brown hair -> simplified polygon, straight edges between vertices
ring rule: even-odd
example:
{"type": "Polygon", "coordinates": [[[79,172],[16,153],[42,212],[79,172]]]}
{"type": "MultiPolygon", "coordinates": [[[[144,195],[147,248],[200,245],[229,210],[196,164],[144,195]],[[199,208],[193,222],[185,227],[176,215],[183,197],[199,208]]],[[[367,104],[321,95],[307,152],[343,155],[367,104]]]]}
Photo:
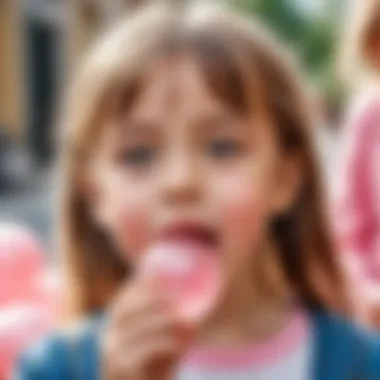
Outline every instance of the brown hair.
{"type": "Polygon", "coordinates": [[[374,65],[373,58],[370,54],[370,46],[375,36],[380,36],[380,0],[354,0],[352,6],[348,8],[347,16],[342,35],[342,39],[339,63],[339,70],[342,78],[348,85],[357,84],[358,80],[365,79],[366,74],[379,70],[374,65]]]}
{"type": "Polygon", "coordinates": [[[271,118],[285,154],[296,154],[302,164],[303,184],[300,194],[291,210],[273,221],[273,232],[279,248],[281,267],[289,284],[297,293],[304,304],[312,308],[334,308],[342,311],[346,310],[343,280],[337,263],[332,240],[325,219],[319,176],[311,143],[311,123],[308,117],[308,106],[298,78],[286,53],[266,29],[239,16],[219,8],[200,6],[193,9],[173,9],[167,6],[142,10],[126,19],[94,47],[85,61],[73,91],[73,98],[66,115],[65,167],[62,209],[62,245],[69,275],[69,296],[71,312],[78,315],[104,308],[127,274],[127,270],[106,234],[94,224],[80,185],[81,179],[81,169],[95,144],[104,121],[115,110],[115,106],[125,108],[131,105],[138,95],[143,74],[149,65],[154,65],[155,58],[186,52],[191,54],[204,72],[211,90],[228,105],[240,113],[252,112],[252,108],[259,100],[271,118]]]}

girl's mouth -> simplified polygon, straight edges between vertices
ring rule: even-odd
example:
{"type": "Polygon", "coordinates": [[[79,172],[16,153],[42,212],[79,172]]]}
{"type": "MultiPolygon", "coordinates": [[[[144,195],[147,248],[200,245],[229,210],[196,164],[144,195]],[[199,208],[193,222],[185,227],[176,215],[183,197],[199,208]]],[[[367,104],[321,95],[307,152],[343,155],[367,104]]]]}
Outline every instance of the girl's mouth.
{"type": "Polygon", "coordinates": [[[143,257],[140,268],[142,275],[149,276],[158,280],[157,285],[161,287],[171,299],[180,316],[193,323],[197,323],[205,317],[214,306],[219,296],[222,285],[222,272],[217,248],[218,240],[218,235],[215,230],[201,223],[187,222],[172,223],[164,228],[158,236],[158,240],[149,248],[143,257]]]}
{"type": "Polygon", "coordinates": [[[193,245],[200,246],[204,248],[215,248],[218,244],[219,239],[218,234],[215,228],[210,227],[200,223],[195,222],[181,221],[172,224],[163,229],[159,235],[159,239],[161,242],[170,243],[193,245]]]}

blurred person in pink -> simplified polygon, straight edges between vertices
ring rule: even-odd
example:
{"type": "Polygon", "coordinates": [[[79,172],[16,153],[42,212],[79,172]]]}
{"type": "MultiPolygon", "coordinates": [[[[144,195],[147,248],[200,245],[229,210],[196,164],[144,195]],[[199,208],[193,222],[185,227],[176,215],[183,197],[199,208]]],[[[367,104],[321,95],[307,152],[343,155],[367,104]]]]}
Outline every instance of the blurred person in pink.
{"type": "Polygon", "coordinates": [[[30,231],[20,226],[12,224],[1,224],[0,229],[0,379],[8,379],[14,364],[14,361],[23,350],[54,327],[58,315],[59,293],[58,277],[54,271],[48,268],[44,261],[44,252],[39,242],[30,231]]]}
{"type": "Polygon", "coordinates": [[[357,305],[358,316],[363,323],[380,327],[380,190],[380,1],[376,0],[357,1],[350,10],[343,49],[341,69],[345,80],[351,87],[351,97],[342,132],[342,144],[337,181],[334,188],[334,200],[336,208],[336,226],[344,263],[353,279],[352,283],[353,295],[357,305]]]}

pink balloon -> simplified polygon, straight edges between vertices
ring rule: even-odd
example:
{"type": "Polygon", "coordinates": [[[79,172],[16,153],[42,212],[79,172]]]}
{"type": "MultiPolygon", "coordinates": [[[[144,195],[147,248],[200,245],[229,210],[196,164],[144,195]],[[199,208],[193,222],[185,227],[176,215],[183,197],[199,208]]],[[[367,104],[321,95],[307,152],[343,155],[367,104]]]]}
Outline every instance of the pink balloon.
{"type": "Polygon", "coordinates": [[[30,285],[37,273],[42,272],[44,265],[44,257],[42,249],[39,243],[32,233],[26,229],[12,224],[4,224],[0,226],[0,306],[5,306],[18,300],[24,300],[30,298],[34,298],[34,289],[30,285]]]}
{"type": "Polygon", "coordinates": [[[50,310],[51,314],[56,321],[61,313],[61,309],[63,288],[61,280],[58,271],[52,268],[47,268],[36,275],[33,282],[34,298],[37,303],[46,307],[50,310]]]}
{"type": "Polygon", "coordinates": [[[46,266],[44,262],[44,253],[39,243],[30,231],[19,226],[7,224],[8,225],[0,225],[0,379],[10,378],[10,372],[15,360],[24,349],[55,326],[58,319],[61,296],[61,288],[60,279],[56,271],[46,266]]]}
{"type": "Polygon", "coordinates": [[[52,328],[53,324],[48,310],[32,304],[25,303],[13,307],[0,310],[0,379],[6,379],[10,378],[14,363],[17,358],[24,350],[52,328]]]}

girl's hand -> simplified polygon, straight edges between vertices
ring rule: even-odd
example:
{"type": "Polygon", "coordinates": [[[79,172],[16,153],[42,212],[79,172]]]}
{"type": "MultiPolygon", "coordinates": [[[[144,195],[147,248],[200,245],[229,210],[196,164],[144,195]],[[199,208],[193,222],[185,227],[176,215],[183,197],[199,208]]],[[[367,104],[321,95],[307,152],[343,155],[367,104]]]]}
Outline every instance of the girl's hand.
{"type": "Polygon", "coordinates": [[[102,348],[103,372],[105,380],[138,380],[153,379],[157,380],[170,379],[172,373],[177,362],[187,345],[189,329],[176,315],[167,299],[158,291],[156,284],[143,279],[131,284],[120,294],[111,310],[111,317],[105,332],[102,348]]]}

